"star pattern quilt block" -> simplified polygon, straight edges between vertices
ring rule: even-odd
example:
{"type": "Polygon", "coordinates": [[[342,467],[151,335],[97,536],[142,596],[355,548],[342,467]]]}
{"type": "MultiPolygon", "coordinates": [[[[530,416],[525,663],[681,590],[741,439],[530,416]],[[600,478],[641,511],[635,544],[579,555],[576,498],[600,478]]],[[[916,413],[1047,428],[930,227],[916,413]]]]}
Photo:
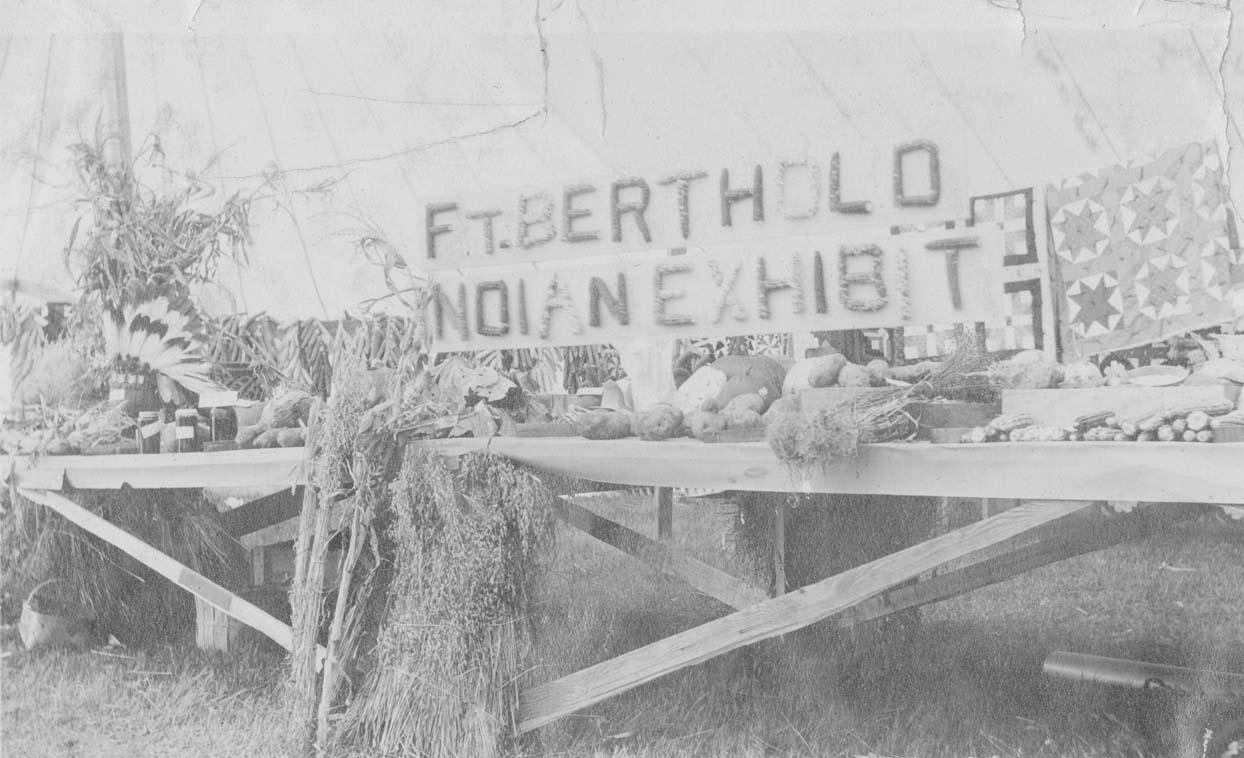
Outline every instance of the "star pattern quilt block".
{"type": "Polygon", "coordinates": [[[1239,296],[1244,275],[1234,217],[1227,204],[1223,165],[1213,141],[1168,150],[1155,157],[1077,177],[1046,187],[1046,203],[1054,286],[1064,358],[1075,359],[1156,342],[1178,334],[1231,321],[1236,316],[1232,300],[1239,296]]]}

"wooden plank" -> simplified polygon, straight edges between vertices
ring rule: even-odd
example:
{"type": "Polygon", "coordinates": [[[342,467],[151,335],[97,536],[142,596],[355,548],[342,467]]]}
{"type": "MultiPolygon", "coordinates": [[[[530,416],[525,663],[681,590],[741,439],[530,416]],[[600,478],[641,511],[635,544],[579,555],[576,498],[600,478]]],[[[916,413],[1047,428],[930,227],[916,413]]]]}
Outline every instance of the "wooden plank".
{"type": "Polygon", "coordinates": [[[249,548],[249,552],[251,563],[251,582],[252,586],[259,587],[265,584],[266,576],[265,571],[266,569],[265,548],[261,546],[249,548]]]}
{"type": "Polygon", "coordinates": [[[521,695],[519,732],[529,731],[573,712],[673,672],[739,648],[798,629],[850,609],[870,597],[898,585],[940,565],[988,547],[1007,543],[1028,531],[1063,518],[1093,505],[1081,502],[1040,502],[1029,504],[925,542],[651,644],[526,691],[521,695]]]}
{"type": "Polygon", "coordinates": [[[683,580],[696,589],[734,608],[744,608],[768,599],[764,592],[727,573],[670,548],[576,504],[566,497],[555,499],[554,506],[558,516],[571,526],[674,577],[683,580]]]}
{"type": "Polygon", "coordinates": [[[654,491],[654,500],[656,504],[658,517],[657,532],[658,539],[664,540],[673,538],[673,487],[656,487],[654,491]]]}
{"type": "MultiPolygon", "coordinates": [[[[111,523],[56,492],[22,489],[22,495],[51,509],[78,526],[108,542],[171,581],[230,616],[264,634],[287,650],[292,647],[292,631],[290,627],[264,611],[111,523]]],[[[324,648],[319,646],[319,660],[323,660],[324,648]]]]}
{"type": "Polygon", "coordinates": [[[785,541],[786,535],[786,516],[787,506],[785,502],[781,502],[775,508],[773,516],[773,546],[774,580],[773,593],[775,597],[785,594],[787,585],[785,568],[786,564],[785,541]]]}
{"type": "Polygon", "coordinates": [[[610,441],[499,438],[435,440],[418,443],[451,456],[477,451],[502,455],[520,463],[572,477],[632,486],[666,486],[731,490],[888,495],[904,496],[1054,500],[1135,500],[1143,502],[1183,501],[1244,506],[1244,442],[1216,444],[1079,442],[942,445],[903,442],[862,445],[857,458],[840,460],[808,471],[793,471],[780,461],[766,443],[706,445],[690,438],[650,442],[633,439],[610,441]],[[1102,471],[1128,471],[1128,476],[1103,476],[1102,471]]]}
{"type": "Polygon", "coordinates": [[[291,487],[305,482],[304,448],[273,448],[268,449],[176,454],[90,456],[47,456],[31,464],[28,459],[17,459],[15,472],[20,487],[45,490],[61,489],[63,482],[60,472],[72,487],[80,489],[120,489],[124,484],[139,489],[164,488],[247,487],[291,487]]]}
{"type": "MultiPolygon", "coordinates": [[[[987,586],[1001,582],[1055,562],[1154,534],[1175,523],[1197,517],[1201,509],[1176,507],[1149,510],[1139,515],[1113,516],[1089,508],[1059,522],[1051,529],[1028,544],[1020,544],[1013,551],[978,551],[981,560],[946,564],[954,568],[912,585],[896,588],[869,599],[835,619],[835,626],[842,628],[883,617],[892,613],[941,601],[987,586]]],[[[1043,532],[1040,528],[1028,534],[1043,532]]]]}
{"type": "Polygon", "coordinates": [[[286,521],[291,518],[297,518],[301,510],[301,491],[296,488],[284,488],[276,492],[249,502],[220,514],[220,522],[228,533],[236,537],[240,537],[286,521]]]}
{"type": "Polygon", "coordinates": [[[255,549],[291,541],[296,538],[299,526],[300,516],[293,516],[283,521],[239,537],[238,541],[247,548],[255,549]]]}

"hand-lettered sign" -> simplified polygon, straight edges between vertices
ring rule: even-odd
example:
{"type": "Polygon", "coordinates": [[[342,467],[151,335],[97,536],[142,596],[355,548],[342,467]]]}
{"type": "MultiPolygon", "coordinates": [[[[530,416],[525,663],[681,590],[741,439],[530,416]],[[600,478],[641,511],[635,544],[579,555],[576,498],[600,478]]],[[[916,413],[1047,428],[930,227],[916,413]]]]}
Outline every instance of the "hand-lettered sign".
{"type": "Polygon", "coordinates": [[[791,237],[780,240],[691,247],[576,260],[573,265],[555,261],[431,273],[433,296],[429,314],[435,349],[444,351],[602,343],[645,337],[662,338],[721,336],[741,334],[897,327],[910,323],[996,321],[1001,315],[1003,233],[999,225],[990,223],[974,227],[890,235],[888,228],[871,237],[791,237]]]}

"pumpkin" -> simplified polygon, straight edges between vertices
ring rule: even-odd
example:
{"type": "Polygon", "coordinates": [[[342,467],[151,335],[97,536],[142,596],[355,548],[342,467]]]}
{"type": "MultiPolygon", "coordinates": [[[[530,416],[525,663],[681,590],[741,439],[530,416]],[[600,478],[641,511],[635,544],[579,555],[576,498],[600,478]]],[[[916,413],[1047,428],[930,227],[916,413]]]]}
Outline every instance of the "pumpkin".
{"type": "Polygon", "coordinates": [[[752,393],[760,395],[764,401],[764,409],[774,400],[781,396],[786,370],[778,360],[765,356],[726,356],[714,362],[713,367],[725,374],[727,381],[715,398],[718,406],[724,408],[731,399],[739,395],[752,393]]]}
{"type": "Polygon", "coordinates": [[[633,428],[636,435],[645,440],[655,441],[668,439],[681,435],[684,415],[678,408],[669,404],[659,404],[642,413],[633,420],[633,428]]]}

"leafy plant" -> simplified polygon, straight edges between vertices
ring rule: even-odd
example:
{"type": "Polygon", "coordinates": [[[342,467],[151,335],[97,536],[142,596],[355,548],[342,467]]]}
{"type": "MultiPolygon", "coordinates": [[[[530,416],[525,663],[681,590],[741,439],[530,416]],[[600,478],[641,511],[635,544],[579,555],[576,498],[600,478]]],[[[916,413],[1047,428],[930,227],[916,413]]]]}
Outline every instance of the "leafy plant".
{"type": "Polygon", "coordinates": [[[82,290],[97,294],[105,306],[114,311],[163,295],[176,305],[189,301],[192,284],[213,282],[222,259],[245,264],[250,241],[249,214],[252,197],[237,192],[224,200],[213,214],[202,209],[215,190],[200,179],[200,174],[184,173],[182,187],[160,193],[138,182],[132,166],[109,158],[112,137],[105,136],[98,126],[92,141],[77,142],[69,147],[83,195],[78,203],[87,207],[72,228],[66,251],[66,261],[82,290]]]}

